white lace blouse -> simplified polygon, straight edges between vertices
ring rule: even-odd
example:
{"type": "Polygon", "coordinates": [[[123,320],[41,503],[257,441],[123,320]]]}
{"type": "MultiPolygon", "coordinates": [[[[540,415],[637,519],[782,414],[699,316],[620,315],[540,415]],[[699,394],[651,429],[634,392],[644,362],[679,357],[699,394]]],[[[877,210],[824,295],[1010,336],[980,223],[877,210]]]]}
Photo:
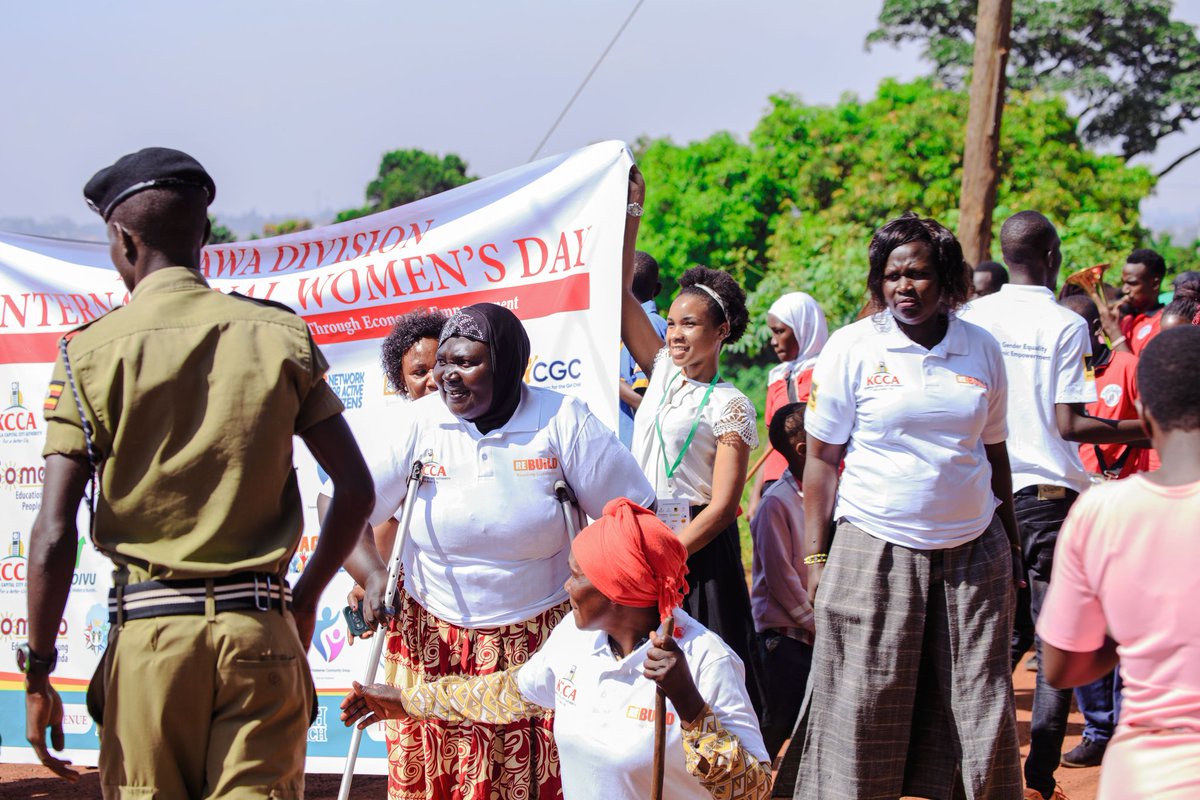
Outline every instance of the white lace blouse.
{"type": "Polygon", "coordinates": [[[636,415],[632,452],[658,496],[685,499],[692,505],[705,505],[711,501],[713,472],[718,438],[729,433],[737,434],[751,449],[758,446],[755,409],[749,399],[731,384],[721,380],[714,385],[707,403],[700,407],[710,384],[684,378],[669,356],[665,346],[656,356],[653,371],[643,400],[636,415]],[[697,418],[696,431],[671,479],[667,475],[667,467],[675,463],[697,418]],[[661,444],[655,423],[656,419],[661,427],[661,444]]]}

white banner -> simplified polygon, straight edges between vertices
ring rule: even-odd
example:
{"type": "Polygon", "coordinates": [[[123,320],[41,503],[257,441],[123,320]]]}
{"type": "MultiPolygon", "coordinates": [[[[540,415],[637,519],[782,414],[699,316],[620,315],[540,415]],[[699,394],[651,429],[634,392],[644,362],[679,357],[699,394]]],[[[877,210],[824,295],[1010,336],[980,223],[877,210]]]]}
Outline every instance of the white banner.
{"type": "MultiPolygon", "coordinates": [[[[327,379],[346,405],[348,421],[362,442],[377,441],[385,434],[389,408],[406,401],[389,391],[380,366],[379,346],[397,316],[424,307],[448,311],[484,300],[505,305],[522,318],[533,344],[526,382],[582,397],[599,418],[616,430],[619,339],[619,271],[630,155],[623,142],[607,142],[538,162],[367,218],[279,237],[205,248],[202,270],[212,287],[285,303],[303,317],[331,365],[327,379]]],[[[23,682],[12,654],[27,637],[25,582],[29,532],[42,500],[44,424],[41,409],[60,335],[128,301],[128,293],[110,263],[107,245],[0,233],[0,498],[0,761],[36,762],[25,743],[23,682]]],[[[107,603],[111,564],[81,537],[69,601],[58,631],[59,666],[53,679],[65,703],[67,756],[79,764],[95,764],[98,744],[95,726],[84,707],[84,691],[108,639],[107,603]]],[[[317,721],[309,732],[309,770],[339,772],[350,736],[337,718],[338,705],[351,680],[362,676],[370,647],[348,647],[341,612],[351,581],[342,571],[323,596],[309,658],[321,701],[317,721]]],[[[323,476],[298,439],[295,462],[306,507],[306,528],[291,566],[292,580],[302,571],[316,540],[315,496],[323,476]]],[[[370,730],[358,761],[362,772],[387,772],[382,731],[370,730]]]]}

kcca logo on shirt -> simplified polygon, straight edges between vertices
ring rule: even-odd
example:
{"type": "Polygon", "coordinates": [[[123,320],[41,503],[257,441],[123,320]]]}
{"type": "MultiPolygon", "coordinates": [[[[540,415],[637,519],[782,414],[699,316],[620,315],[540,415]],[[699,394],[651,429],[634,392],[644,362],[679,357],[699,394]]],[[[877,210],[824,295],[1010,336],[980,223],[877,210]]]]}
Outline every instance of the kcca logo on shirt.
{"type": "Polygon", "coordinates": [[[421,474],[423,479],[430,480],[444,480],[449,478],[448,472],[445,465],[438,462],[434,456],[434,452],[431,448],[425,450],[421,458],[422,466],[421,474]]]}
{"type": "Polygon", "coordinates": [[[898,377],[889,372],[885,362],[880,361],[875,372],[866,378],[865,385],[868,388],[884,388],[901,386],[901,382],[898,377]]]}
{"type": "Polygon", "coordinates": [[[564,677],[558,679],[556,683],[555,690],[556,696],[562,701],[573,706],[576,702],[577,694],[577,689],[572,680],[575,674],[577,668],[574,664],[564,677]]]}

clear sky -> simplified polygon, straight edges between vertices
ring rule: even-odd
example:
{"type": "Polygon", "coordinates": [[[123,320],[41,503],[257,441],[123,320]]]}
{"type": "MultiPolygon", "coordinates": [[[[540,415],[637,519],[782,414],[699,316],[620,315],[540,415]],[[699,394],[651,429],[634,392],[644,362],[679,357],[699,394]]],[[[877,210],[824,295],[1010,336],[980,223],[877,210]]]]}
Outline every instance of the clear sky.
{"type": "MultiPolygon", "coordinates": [[[[94,219],[82,201],[81,187],[92,173],[124,153],[149,145],[174,146],[196,155],[216,178],[219,192],[212,211],[219,217],[246,214],[312,216],[357,205],[385,150],[413,147],[460,154],[480,176],[524,163],[637,0],[441,2],[266,0],[212,0],[202,3],[78,2],[9,4],[5,10],[6,41],[0,52],[4,116],[0,117],[0,217],[94,219]]],[[[863,47],[879,8],[879,0],[647,0],[542,154],[565,151],[602,139],[668,135],[681,143],[725,129],[744,136],[761,116],[771,92],[792,91],[808,102],[831,103],[846,91],[869,97],[882,77],[911,78],[928,71],[913,48],[863,47]]],[[[1200,218],[1200,156],[1166,178],[1143,209],[1154,225],[1186,224],[1200,218]]],[[[1162,165],[1200,141],[1200,125],[1168,140],[1151,162],[1162,165]]],[[[1200,0],[1181,0],[1175,16],[1200,23],[1200,0]]]]}

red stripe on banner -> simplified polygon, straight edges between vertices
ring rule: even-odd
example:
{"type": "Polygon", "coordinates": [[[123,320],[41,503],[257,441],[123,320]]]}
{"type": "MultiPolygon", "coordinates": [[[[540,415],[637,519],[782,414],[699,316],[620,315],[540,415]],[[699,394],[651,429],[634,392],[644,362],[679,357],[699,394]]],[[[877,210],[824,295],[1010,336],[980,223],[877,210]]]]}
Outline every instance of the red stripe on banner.
{"type": "Polygon", "coordinates": [[[0,364],[23,363],[51,363],[56,359],[58,352],[58,341],[64,333],[60,331],[49,332],[0,334],[0,364]]]}
{"type": "Polygon", "coordinates": [[[483,302],[497,303],[509,308],[522,320],[541,318],[556,313],[590,309],[590,286],[588,273],[581,273],[555,281],[524,286],[493,289],[457,294],[438,299],[420,299],[379,306],[352,308],[304,317],[316,342],[321,345],[385,337],[391,330],[395,317],[417,309],[434,308],[450,313],[462,307],[483,302]]]}
{"type": "MultiPolygon", "coordinates": [[[[420,299],[379,306],[350,308],[321,314],[303,315],[317,344],[329,344],[385,337],[390,331],[395,317],[417,309],[434,308],[449,312],[465,306],[483,302],[493,302],[508,307],[521,319],[526,320],[544,317],[556,313],[590,309],[590,286],[588,273],[581,273],[554,281],[524,286],[484,290],[453,295],[438,299],[420,299]]],[[[0,364],[23,363],[52,363],[58,355],[58,341],[64,334],[60,331],[49,332],[0,334],[0,364]]]]}

